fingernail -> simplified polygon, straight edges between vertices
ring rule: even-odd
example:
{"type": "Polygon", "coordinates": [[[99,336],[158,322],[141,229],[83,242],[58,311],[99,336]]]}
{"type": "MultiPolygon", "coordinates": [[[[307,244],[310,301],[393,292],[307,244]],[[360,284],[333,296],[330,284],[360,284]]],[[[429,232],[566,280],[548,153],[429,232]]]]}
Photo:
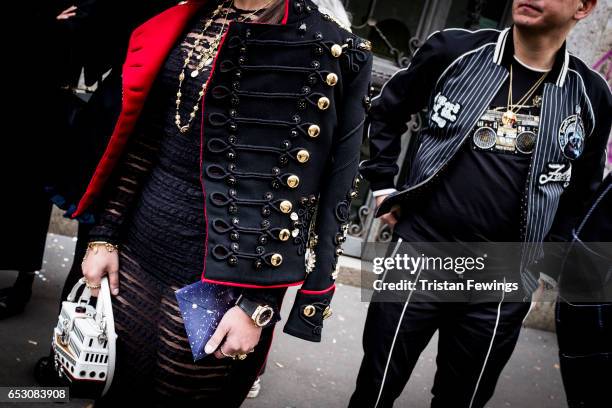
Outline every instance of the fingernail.
{"type": "Polygon", "coordinates": [[[116,288],[112,290],[112,294],[114,295],[118,295],[119,291],[119,290],[120,289],[116,288]]]}
{"type": "Polygon", "coordinates": [[[211,343],[207,343],[204,350],[206,354],[210,354],[214,352],[216,348],[211,343]]]}

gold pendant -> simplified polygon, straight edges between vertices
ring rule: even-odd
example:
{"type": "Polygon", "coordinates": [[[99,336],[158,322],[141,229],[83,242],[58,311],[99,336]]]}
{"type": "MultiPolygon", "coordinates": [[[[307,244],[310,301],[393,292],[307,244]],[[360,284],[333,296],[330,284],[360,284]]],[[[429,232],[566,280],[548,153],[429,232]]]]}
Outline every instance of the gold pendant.
{"type": "Polygon", "coordinates": [[[180,132],[184,134],[185,133],[189,130],[189,125],[184,125],[179,128],[180,132]]]}
{"type": "Polygon", "coordinates": [[[515,113],[510,110],[508,110],[502,114],[502,122],[504,126],[511,127],[516,123],[517,118],[515,113]]]}
{"type": "Polygon", "coordinates": [[[540,109],[542,101],[542,97],[538,95],[535,95],[532,101],[533,106],[540,109]]]}

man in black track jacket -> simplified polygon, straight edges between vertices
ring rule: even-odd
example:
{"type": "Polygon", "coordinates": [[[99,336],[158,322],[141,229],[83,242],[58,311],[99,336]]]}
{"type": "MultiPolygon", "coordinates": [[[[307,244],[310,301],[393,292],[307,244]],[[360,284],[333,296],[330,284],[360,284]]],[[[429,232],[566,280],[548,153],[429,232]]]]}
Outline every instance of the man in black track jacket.
{"type": "MultiPolygon", "coordinates": [[[[565,39],[573,26],[591,12],[597,0],[515,0],[512,8],[514,25],[502,31],[449,29],[432,34],[415,55],[409,67],[400,71],[386,84],[371,106],[369,130],[371,158],[362,164],[361,173],[370,183],[378,204],[377,215],[395,227],[391,254],[401,251],[401,242],[522,242],[516,262],[516,275],[526,298],[545,282],[555,284],[554,277],[540,274],[536,265],[543,252],[542,244],[552,234],[566,236],[589,198],[602,181],[612,102],[607,82],[566,50],[565,39]],[[427,107],[426,123],[409,158],[407,179],[394,184],[402,134],[411,115],[427,107]]],[[[508,302],[502,290],[493,302],[447,303],[422,299],[415,289],[401,302],[371,303],[364,331],[364,357],[350,407],[390,407],[401,393],[420,354],[436,330],[439,334],[437,369],[433,390],[432,407],[483,407],[492,395],[498,378],[516,344],[521,325],[529,309],[529,302],[508,302]]]]}

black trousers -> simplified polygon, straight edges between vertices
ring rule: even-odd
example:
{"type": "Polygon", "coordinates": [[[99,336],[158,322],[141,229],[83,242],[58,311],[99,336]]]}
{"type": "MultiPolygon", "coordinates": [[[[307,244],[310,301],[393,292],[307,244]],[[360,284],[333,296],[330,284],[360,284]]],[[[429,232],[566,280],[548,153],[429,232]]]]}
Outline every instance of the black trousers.
{"type": "Polygon", "coordinates": [[[501,291],[495,301],[468,300],[460,302],[445,302],[433,300],[431,293],[414,290],[398,302],[372,302],[369,307],[363,335],[364,356],[357,379],[356,389],[350,400],[349,408],[380,408],[391,407],[404,388],[420,355],[435,332],[439,332],[437,366],[432,393],[431,408],[472,408],[483,407],[493,394],[498,379],[503,368],[509,359],[515,347],[523,321],[529,310],[530,304],[521,302],[509,302],[501,291]]]}
{"type": "Polygon", "coordinates": [[[610,400],[610,384],[612,380],[612,304],[570,304],[558,301],[556,312],[556,323],[561,372],[569,408],[594,408],[601,407],[604,401],[610,400]]]}

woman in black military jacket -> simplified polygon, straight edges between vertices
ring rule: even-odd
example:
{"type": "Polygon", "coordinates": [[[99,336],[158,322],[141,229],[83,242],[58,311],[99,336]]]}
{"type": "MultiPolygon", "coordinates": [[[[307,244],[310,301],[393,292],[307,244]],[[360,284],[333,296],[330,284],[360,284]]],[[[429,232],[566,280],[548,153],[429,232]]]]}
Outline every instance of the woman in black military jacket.
{"type": "Polygon", "coordinates": [[[101,216],[91,235],[90,249],[82,267],[89,286],[95,289],[103,275],[108,273],[115,299],[115,317],[119,337],[118,378],[108,402],[123,394],[154,397],[156,403],[179,405],[215,401],[234,407],[241,404],[265,359],[285,287],[302,284],[284,331],[309,341],[320,341],[323,319],[331,314],[329,305],[334,289],[334,271],[347,226],[349,205],[357,187],[356,178],[371,65],[369,44],[341,28],[308,0],[241,1],[187,1],[153,18],[133,32],[123,72],[123,107],[109,145],[73,217],[99,209],[101,216]],[[198,280],[237,287],[243,293],[238,304],[227,312],[206,349],[218,357],[193,362],[173,291],[198,280]]]}

